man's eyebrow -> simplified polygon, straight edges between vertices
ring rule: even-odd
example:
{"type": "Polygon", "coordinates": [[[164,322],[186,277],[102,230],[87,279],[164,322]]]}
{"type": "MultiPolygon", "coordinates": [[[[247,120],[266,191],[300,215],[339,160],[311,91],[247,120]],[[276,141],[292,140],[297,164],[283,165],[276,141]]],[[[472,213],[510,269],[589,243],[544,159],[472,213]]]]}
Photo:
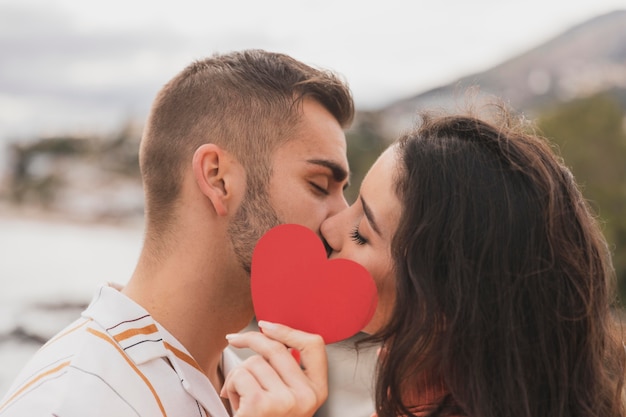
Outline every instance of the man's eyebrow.
{"type": "MultiPolygon", "coordinates": [[[[311,159],[307,160],[307,164],[308,163],[325,167],[331,170],[333,177],[335,181],[340,183],[347,179],[349,175],[347,171],[341,166],[335,162],[329,160],[321,159],[311,159]]],[[[345,184],[344,188],[348,187],[349,182],[345,184]]]]}
{"type": "Polygon", "coordinates": [[[375,219],[371,210],[367,204],[366,203],[362,196],[360,198],[362,206],[364,213],[370,224],[373,230],[380,236],[382,236],[381,233],[380,229],[375,219]]]}

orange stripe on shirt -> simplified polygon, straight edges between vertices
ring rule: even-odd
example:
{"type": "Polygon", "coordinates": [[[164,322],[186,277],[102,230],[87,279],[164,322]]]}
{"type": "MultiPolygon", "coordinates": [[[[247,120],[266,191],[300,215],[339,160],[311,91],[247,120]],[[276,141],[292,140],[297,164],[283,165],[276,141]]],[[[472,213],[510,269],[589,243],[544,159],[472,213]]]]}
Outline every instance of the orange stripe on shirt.
{"type": "Polygon", "coordinates": [[[117,334],[114,338],[118,343],[124,340],[132,337],[138,335],[145,335],[158,332],[158,329],[155,324],[153,324],[140,328],[130,329],[117,334]]]}
{"type": "Polygon", "coordinates": [[[187,363],[198,370],[202,373],[204,373],[204,372],[197,362],[189,355],[164,341],[164,344],[167,349],[174,353],[175,356],[187,363]]]}
{"type": "Polygon", "coordinates": [[[14,399],[22,393],[27,389],[40,380],[45,377],[61,370],[68,366],[71,362],[69,361],[62,363],[56,367],[48,370],[39,374],[32,379],[24,385],[7,400],[4,404],[0,405],[0,412],[4,408],[14,399]]]}
{"type": "Polygon", "coordinates": [[[93,329],[89,328],[88,327],[87,331],[111,344],[122,356],[126,361],[129,365],[145,383],[152,393],[162,413],[162,415],[166,417],[167,415],[164,408],[162,403],[156,391],[148,379],[137,367],[126,355],[124,351],[111,339],[105,334],[93,329]]]}

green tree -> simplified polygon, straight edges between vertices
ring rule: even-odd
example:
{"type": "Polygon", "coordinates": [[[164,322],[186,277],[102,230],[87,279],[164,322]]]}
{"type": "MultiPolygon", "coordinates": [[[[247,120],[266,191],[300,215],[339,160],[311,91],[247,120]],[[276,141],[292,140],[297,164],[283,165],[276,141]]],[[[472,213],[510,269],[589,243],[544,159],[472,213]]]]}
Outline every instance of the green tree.
{"type": "Polygon", "coordinates": [[[619,103],[606,92],[583,99],[578,99],[544,112],[538,119],[538,125],[544,135],[557,145],[566,164],[570,167],[582,189],[583,194],[597,214],[608,242],[611,247],[623,305],[626,304],[626,134],[624,130],[625,122],[624,112],[619,103]]]}
{"type": "Polygon", "coordinates": [[[346,191],[346,198],[350,204],[358,197],[360,185],[364,177],[369,169],[374,163],[378,157],[389,145],[376,130],[377,122],[376,116],[365,112],[359,113],[359,120],[352,129],[349,130],[346,135],[347,145],[347,155],[351,173],[350,186],[346,191]]]}

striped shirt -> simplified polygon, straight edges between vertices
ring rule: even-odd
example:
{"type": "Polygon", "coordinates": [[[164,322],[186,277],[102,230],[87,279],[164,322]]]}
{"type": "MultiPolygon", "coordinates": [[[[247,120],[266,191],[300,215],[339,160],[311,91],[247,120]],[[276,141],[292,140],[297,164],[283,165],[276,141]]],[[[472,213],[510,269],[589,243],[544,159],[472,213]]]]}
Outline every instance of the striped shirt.
{"type": "MultiPolygon", "coordinates": [[[[127,416],[197,416],[228,417],[228,413],[215,389],[196,362],[179,342],[141,307],[111,286],[103,286],[78,320],[63,330],[44,345],[22,371],[0,404],[0,417],[27,416],[53,416],[57,417],[90,416],[122,417],[127,416]]],[[[222,370],[225,376],[239,361],[233,351],[225,350],[222,359],[222,370]]]]}

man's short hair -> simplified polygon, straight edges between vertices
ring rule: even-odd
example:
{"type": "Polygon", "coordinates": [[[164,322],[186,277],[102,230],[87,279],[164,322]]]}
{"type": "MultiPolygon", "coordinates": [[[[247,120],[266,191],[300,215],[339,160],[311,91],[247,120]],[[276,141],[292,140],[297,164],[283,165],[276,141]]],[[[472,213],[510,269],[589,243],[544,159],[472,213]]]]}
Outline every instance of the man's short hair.
{"type": "Polygon", "coordinates": [[[270,157],[273,150],[293,136],[301,116],[301,103],[304,98],[314,99],[325,107],[345,129],[351,122],[354,114],[354,105],[349,88],[336,74],[308,66],[286,55],[258,50],[247,50],[225,54],[220,54],[192,63],[165,85],[157,95],[142,139],[140,164],[146,197],[146,213],[149,226],[162,230],[170,223],[174,207],[180,192],[185,165],[191,162],[195,150],[204,143],[214,143],[232,153],[246,169],[249,187],[251,178],[258,185],[267,184],[270,174],[270,157]]]}

